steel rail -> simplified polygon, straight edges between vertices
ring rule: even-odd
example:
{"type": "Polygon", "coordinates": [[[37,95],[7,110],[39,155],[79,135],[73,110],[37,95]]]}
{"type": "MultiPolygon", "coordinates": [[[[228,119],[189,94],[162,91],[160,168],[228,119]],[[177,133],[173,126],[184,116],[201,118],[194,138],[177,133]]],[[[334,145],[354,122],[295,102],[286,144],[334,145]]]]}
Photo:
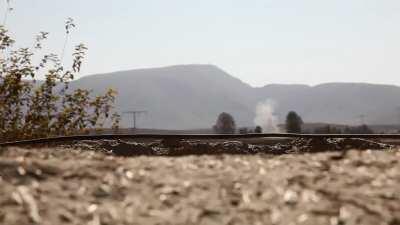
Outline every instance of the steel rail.
{"type": "Polygon", "coordinates": [[[88,140],[117,139],[204,139],[218,140],[229,139],[238,139],[261,138],[312,138],[316,139],[337,138],[353,138],[376,139],[400,139],[400,134],[305,134],[283,133],[263,133],[261,134],[115,134],[93,135],[85,135],[63,136],[44,138],[25,140],[16,141],[0,143],[0,147],[25,145],[42,144],[57,142],[88,140]]]}

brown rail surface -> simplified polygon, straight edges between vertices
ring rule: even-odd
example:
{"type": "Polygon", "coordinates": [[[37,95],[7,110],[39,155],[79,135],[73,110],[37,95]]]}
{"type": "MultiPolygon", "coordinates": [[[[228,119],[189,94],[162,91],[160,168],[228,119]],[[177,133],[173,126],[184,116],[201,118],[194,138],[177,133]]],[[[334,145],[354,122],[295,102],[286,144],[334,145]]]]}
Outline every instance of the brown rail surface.
{"type": "Polygon", "coordinates": [[[282,133],[263,133],[261,134],[116,134],[94,135],[86,135],[64,136],[24,140],[9,142],[0,143],[0,147],[13,146],[23,145],[42,144],[57,142],[88,140],[115,139],[210,139],[214,140],[223,139],[235,139],[258,138],[314,138],[318,139],[331,138],[353,138],[376,139],[400,139],[400,134],[304,134],[282,133]]]}

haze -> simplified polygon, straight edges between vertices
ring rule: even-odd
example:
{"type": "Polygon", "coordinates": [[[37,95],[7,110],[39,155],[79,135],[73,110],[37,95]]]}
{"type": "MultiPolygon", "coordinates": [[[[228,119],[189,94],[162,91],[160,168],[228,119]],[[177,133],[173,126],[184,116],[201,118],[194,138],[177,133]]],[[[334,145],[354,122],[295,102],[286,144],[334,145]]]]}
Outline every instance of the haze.
{"type": "MultiPolygon", "coordinates": [[[[63,44],[64,22],[67,17],[73,17],[79,28],[73,32],[69,46],[70,50],[75,43],[83,42],[89,46],[89,53],[81,76],[91,74],[138,68],[155,67],[178,64],[204,63],[217,65],[242,80],[254,86],[262,86],[269,83],[290,83],[315,84],[327,82],[359,82],[400,84],[398,61],[400,57],[400,31],[398,25],[400,21],[400,0],[340,0],[332,1],[310,0],[283,0],[279,1],[205,0],[123,0],[115,1],[93,0],[73,0],[65,1],[43,0],[13,0],[12,7],[16,9],[8,16],[7,25],[20,44],[31,47],[34,35],[41,31],[49,31],[51,35],[47,45],[47,49],[60,53],[63,44]]],[[[2,15],[4,15],[5,1],[1,1],[2,15]]]]}

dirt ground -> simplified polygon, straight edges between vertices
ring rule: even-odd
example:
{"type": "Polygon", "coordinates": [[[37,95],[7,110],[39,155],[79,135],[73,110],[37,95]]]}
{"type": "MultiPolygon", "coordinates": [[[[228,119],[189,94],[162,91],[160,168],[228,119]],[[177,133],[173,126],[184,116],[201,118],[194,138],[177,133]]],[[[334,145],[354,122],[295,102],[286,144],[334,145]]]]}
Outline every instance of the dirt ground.
{"type": "MultiPolygon", "coordinates": [[[[0,224],[9,225],[41,224],[45,225],[68,224],[114,225],[121,224],[250,224],[254,225],[271,224],[318,224],[341,225],[347,224],[400,225],[400,151],[396,148],[375,150],[321,149],[317,151],[304,148],[293,147],[298,151],[285,151],[285,154],[271,154],[271,152],[252,152],[244,151],[245,154],[227,154],[226,149],[215,154],[168,156],[151,156],[138,154],[132,157],[121,157],[109,151],[92,149],[88,143],[81,142],[70,145],[35,148],[5,148],[0,150],[0,224]],[[299,154],[299,149],[305,151],[299,154]]],[[[227,145],[218,145],[214,148],[227,148],[245,146],[235,142],[227,145]]],[[[177,146],[178,152],[182,153],[181,147],[177,146]]],[[[163,143],[171,146],[177,143],[163,143]]],[[[120,142],[113,145],[121,147],[120,142]]],[[[105,145],[97,143],[96,147],[105,145]]]]}

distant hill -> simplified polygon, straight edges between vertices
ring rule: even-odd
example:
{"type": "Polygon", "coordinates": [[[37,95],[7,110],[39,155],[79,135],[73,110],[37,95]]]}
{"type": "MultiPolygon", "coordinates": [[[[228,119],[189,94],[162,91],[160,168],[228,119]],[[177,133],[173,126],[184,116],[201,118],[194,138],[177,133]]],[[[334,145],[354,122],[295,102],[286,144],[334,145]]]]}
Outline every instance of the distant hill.
{"type": "MultiPolygon", "coordinates": [[[[315,86],[299,85],[282,85],[274,84],[259,88],[254,88],[227,73],[216,66],[208,65],[181,65],[160,68],[125,71],[87,76],[72,82],[72,87],[76,87],[92,89],[96,93],[101,93],[108,87],[115,88],[119,93],[116,104],[117,110],[121,112],[129,110],[148,110],[148,115],[139,119],[138,126],[147,128],[170,129],[184,129],[207,128],[213,125],[219,113],[224,111],[232,114],[239,126],[252,126],[255,113],[255,107],[258,102],[270,99],[276,103],[276,112],[282,122],[288,110],[295,110],[308,122],[323,122],[345,124],[355,124],[359,122],[358,115],[364,114],[366,122],[374,124],[385,124],[398,123],[399,115],[395,108],[400,107],[400,87],[388,85],[379,85],[356,83],[332,83],[315,86]]],[[[123,117],[122,126],[129,127],[131,123],[128,117],[123,117]]]]}
{"type": "Polygon", "coordinates": [[[286,112],[293,109],[299,113],[306,122],[321,122],[341,124],[357,124],[361,122],[360,115],[365,115],[364,121],[369,124],[388,124],[399,123],[399,113],[397,109],[400,105],[400,87],[392,85],[380,85],[360,83],[328,83],[315,86],[295,85],[268,85],[258,90],[257,93],[258,101],[267,98],[274,99],[277,103],[277,111],[284,117],[286,112]]]}

